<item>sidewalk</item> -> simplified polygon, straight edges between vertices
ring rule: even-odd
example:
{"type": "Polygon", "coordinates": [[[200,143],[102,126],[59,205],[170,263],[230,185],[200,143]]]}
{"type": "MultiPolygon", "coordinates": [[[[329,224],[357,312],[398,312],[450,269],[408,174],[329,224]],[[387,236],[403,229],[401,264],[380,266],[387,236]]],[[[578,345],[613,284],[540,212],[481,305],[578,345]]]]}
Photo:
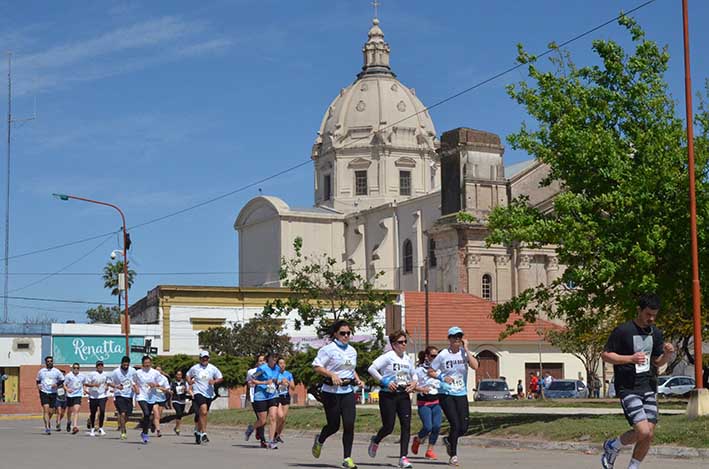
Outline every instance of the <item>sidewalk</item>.
{"type": "MultiPolygon", "coordinates": [[[[469,407],[471,413],[508,414],[531,415],[622,415],[623,412],[619,404],[616,408],[580,407],[511,407],[475,405],[469,407]]],[[[660,414],[669,415],[681,415],[687,412],[683,409],[663,409],[660,404],[660,414]]],[[[374,404],[365,404],[363,405],[358,405],[358,408],[375,409],[379,409],[378,405],[374,404]]]]}

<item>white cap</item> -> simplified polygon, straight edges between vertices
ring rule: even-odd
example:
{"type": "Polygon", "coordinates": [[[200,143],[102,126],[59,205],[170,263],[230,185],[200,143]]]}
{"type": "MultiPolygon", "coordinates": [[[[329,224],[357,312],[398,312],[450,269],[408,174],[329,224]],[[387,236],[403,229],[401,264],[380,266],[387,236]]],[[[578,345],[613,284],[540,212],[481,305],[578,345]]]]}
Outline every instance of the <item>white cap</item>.
{"type": "Polygon", "coordinates": [[[200,352],[199,357],[201,358],[205,357],[209,357],[209,352],[205,350],[201,351],[200,352]]]}

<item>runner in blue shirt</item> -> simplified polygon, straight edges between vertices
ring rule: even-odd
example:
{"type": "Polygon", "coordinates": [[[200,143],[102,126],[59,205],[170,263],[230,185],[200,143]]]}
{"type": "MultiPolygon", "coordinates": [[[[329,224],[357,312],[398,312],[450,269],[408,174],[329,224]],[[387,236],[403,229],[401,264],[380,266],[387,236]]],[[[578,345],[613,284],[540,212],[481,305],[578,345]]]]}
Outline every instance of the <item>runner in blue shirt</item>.
{"type": "Polygon", "coordinates": [[[253,375],[251,382],[255,384],[254,401],[254,408],[258,415],[256,429],[263,428],[268,417],[270,442],[268,444],[268,449],[277,449],[277,443],[275,439],[278,422],[279,409],[278,380],[280,373],[280,369],[277,364],[278,360],[278,353],[271,352],[266,355],[267,362],[259,367],[253,375]]]}
{"type": "Polygon", "coordinates": [[[284,429],[286,420],[291,402],[291,394],[295,389],[294,379],[292,373],[286,370],[286,361],[283,357],[278,360],[278,368],[280,372],[278,379],[278,393],[279,397],[278,418],[278,425],[275,438],[278,443],[283,443],[281,436],[284,429]]]}

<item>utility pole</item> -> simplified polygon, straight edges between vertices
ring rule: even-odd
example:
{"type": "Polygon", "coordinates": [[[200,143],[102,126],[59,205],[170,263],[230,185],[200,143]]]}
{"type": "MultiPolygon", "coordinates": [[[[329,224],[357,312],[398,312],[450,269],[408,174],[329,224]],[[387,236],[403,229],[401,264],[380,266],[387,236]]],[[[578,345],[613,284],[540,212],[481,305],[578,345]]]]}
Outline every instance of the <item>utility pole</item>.
{"type": "Polygon", "coordinates": [[[426,347],[429,347],[430,343],[429,311],[429,260],[427,256],[424,260],[424,281],[425,303],[425,343],[426,347]]]}
{"type": "Polygon", "coordinates": [[[11,52],[8,52],[8,102],[7,125],[7,150],[6,173],[6,193],[5,216],[5,230],[4,253],[4,273],[3,322],[7,323],[9,318],[8,313],[9,272],[9,248],[10,226],[10,195],[11,159],[11,145],[12,103],[11,64],[11,52]]]}

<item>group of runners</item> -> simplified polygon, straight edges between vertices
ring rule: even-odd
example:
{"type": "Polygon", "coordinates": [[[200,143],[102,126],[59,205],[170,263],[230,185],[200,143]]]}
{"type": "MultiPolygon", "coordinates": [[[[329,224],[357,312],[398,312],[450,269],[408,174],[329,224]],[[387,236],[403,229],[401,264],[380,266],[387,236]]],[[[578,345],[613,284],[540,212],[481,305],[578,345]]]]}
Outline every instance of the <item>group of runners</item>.
{"type": "MultiPolygon", "coordinates": [[[[422,444],[428,443],[424,458],[436,459],[435,447],[444,413],[449,424],[449,430],[443,441],[450,466],[459,466],[458,439],[467,432],[469,419],[468,370],[478,368],[479,362],[469,349],[462,328],[455,326],[448,330],[448,347],[441,350],[431,346],[420,352],[416,365],[407,353],[408,335],[404,330],[393,331],[388,337],[391,350],[382,354],[368,367],[368,373],[380,384],[379,404],[382,426],[370,439],[368,455],[375,459],[381,441],[393,432],[397,418],[400,424],[399,447],[399,468],[412,468],[408,453],[418,454],[422,444]],[[412,406],[411,396],[414,392],[422,429],[410,440],[412,406]]],[[[617,457],[623,446],[634,445],[628,469],[638,469],[650,447],[658,419],[656,371],[670,360],[675,351],[654,324],[661,304],[658,295],[648,294],[639,298],[636,318],[619,326],[611,333],[602,356],[603,360],[614,365],[616,390],[631,430],[604,443],[601,463],[602,469],[613,469],[617,457]]],[[[139,370],[131,369],[129,357],[124,357],[121,367],[104,376],[102,363],[97,363],[97,371],[82,376],[76,363],[66,376],[53,367],[51,357],[47,357],[46,366],[38,373],[37,382],[44,409],[45,433],[51,434],[51,415],[60,387],[65,390],[74,433],[78,432],[77,419],[83,391],[87,392],[90,400],[90,424],[93,434],[97,410],[99,414],[97,431],[102,436],[106,387],[113,388],[122,440],[126,438],[126,421],[135,399],[143,412],[141,439],[146,444],[151,423],[158,425],[164,396],[171,388],[165,376],[152,367],[151,357],[144,356],[139,370]],[[152,420],[156,408],[158,412],[156,420],[152,420]]],[[[356,415],[356,387],[365,386],[357,371],[357,351],[350,343],[354,330],[347,321],[337,321],[331,328],[331,341],[320,349],[312,363],[315,372],[322,377],[321,399],[327,423],[314,438],[311,450],[314,457],[319,458],[326,440],[342,428],[343,469],[357,468],[352,456],[356,415]]],[[[275,449],[283,442],[282,436],[294,387],[293,375],[286,369],[286,360],[273,352],[258,357],[254,368],[248,371],[249,394],[256,417],[254,424],[248,426],[245,435],[247,442],[255,431],[262,448],[275,449]],[[268,439],[265,434],[266,425],[269,430],[268,439]]],[[[209,352],[202,351],[199,362],[187,372],[185,382],[180,375],[172,387],[173,403],[179,420],[184,412],[184,397],[190,393],[195,411],[195,443],[207,443],[207,413],[215,395],[213,387],[223,380],[220,370],[209,363],[209,352]]]]}
{"type": "Polygon", "coordinates": [[[79,431],[78,419],[83,397],[88,396],[90,410],[88,424],[90,436],[105,436],[104,423],[106,405],[109,393],[113,394],[118,421],[118,429],[122,440],[127,439],[127,423],[136,402],[143,414],[140,423],[142,443],[148,444],[150,430],[161,436],[160,423],[163,409],[170,405],[176,412],[175,434],[180,434],[181,420],[185,413],[187,395],[191,395],[195,425],[194,434],[196,443],[201,444],[209,441],[206,431],[208,410],[215,396],[215,386],[224,380],[219,368],[209,363],[209,352],[201,351],[199,363],[190,368],[184,379],[180,370],[171,383],[166,374],[158,367],[154,368],[151,356],[144,356],[138,369],[132,368],[129,356],[124,356],[119,367],[109,373],[104,372],[104,364],[101,360],[96,363],[96,370],[86,374],[81,372],[79,363],[74,363],[70,372],[64,374],[55,367],[51,356],[45,357],[45,367],[39,371],[36,380],[43,412],[45,434],[52,435],[52,416],[56,414],[56,431],[61,431],[63,414],[66,407],[66,431],[76,435],[79,431]]]}

